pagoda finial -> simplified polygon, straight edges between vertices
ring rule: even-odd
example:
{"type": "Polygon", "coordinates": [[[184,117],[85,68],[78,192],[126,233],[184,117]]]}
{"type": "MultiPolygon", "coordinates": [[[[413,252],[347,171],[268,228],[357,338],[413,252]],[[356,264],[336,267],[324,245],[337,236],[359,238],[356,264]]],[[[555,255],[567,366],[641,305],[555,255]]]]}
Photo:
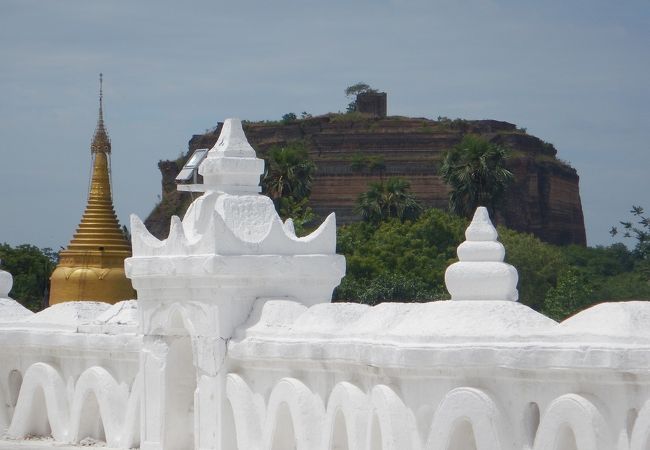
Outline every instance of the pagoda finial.
{"type": "Polygon", "coordinates": [[[100,86],[99,99],[99,111],[97,124],[91,146],[91,153],[105,153],[109,154],[111,151],[111,146],[110,139],[104,125],[103,110],[103,75],[101,72],[99,75],[100,86]]]}
{"type": "Polygon", "coordinates": [[[466,241],[460,244],[457,250],[459,261],[448,267],[445,274],[445,283],[452,300],[491,300],[518,301],[518,292],[516,288],[518,279],[517,270],[512,266],[504,262],[505,250],[504,246],[497,240],[498,234],[489,217],[486,207],[478,207],[470,224],[465,233],[466,241]]]}

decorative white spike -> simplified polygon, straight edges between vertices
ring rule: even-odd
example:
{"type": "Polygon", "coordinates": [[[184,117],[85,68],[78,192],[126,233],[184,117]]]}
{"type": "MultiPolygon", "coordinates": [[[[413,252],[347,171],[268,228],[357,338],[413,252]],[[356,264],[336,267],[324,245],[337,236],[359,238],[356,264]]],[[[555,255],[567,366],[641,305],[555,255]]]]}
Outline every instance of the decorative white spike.
{"type": "Polygon", "coordinates": [[[304,242],[308,242],[310,248],[314,253],[327,254],[332,254],[336,253],[336,218],[335,213],[330,213],[323,223],[313,232],[309,235],[299,239],[304,242]]]}
{"type": "Polygon", "coordinates": [[[12,275],[8,272],[0,270],[0,298],[8,298],[13,285],[13,279],[12,275]]]}
{"type": "Polygon", "coordinates": [[[449,266],[445,274],[445,281],[447,289],[451,295],[453,300],[497,300],[518,301],[517,285],[518,275],[515,267],[503,262],[505,250],[502,244],[497,241],[498,234],[491,221],[486,208],[478,207],[472,221],[465,234],[467,240],[461,244],[457,250],[459,261],[449,266]]]}
{"type": "Polygon", "coordinates": [[[137,215],[131,213],[130,219],[132,250],[133,256],[150,256],[156,253],[164,247],[164,243],[149,233],[145,225],[137,215]]]}
{"type": "Polygon", "coordinates": [[[218,141],[210,152],[215,151],[223,156],[246,158],[256,158],[256,153],[248,141],[243,131],[240,119],[233,118],[225,119],[218,141]]]}
{"type": "Polygon", "coordinates": [[[171,219],[169,235],[165,242],[165,255],[183,255],[187,254],[187,241],[184,232],[182,223],[179,217],[174,215],[171,219]]]}
{"type": "Polygon", "coordinates": [[[222,192],[237,195],[256,194],[260,192],[259,182],[264,170],[264,161],[256,157],[255,152],[248,142],[243,131],[240,119],[226,119],[218,140],[214,147],[209,151],[208,155],[199,167],[198,171],[204,178],[204,188],[208,191],[222,192]]]}

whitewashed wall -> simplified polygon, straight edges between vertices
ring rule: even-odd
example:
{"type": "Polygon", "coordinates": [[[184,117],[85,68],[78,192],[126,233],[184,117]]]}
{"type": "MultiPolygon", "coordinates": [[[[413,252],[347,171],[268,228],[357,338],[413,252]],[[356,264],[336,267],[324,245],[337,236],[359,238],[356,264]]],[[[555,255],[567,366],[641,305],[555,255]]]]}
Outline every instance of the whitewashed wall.
{"type": "Polygon", "coordinates": [[[458,251],[460,261],[449,267],[445,279],[453,300],[420,304],[387,303],[376,306],[330,303],[331,293],[346,271],[344,258],[336,253],[335,219],[332,215],[310,237],[296,238],[291,221],[281,222],[268,198],[256,194],[262,165],[247,142],[238,121],[227,120],[218,143],[201,166],[206,192],[193,203],[182,221],[174,217],[168,240],[160,241],[149,234],[137,217],[132,218],[133,255],[124,266],[138,293],[138,300],[111,305],[88,302],[62,303],[33,315],[7,296],[12,284],[8,273],[0,273],[0,450],[82,445],[149,449],[296,450],[650,450],[650,302],[603,303],[559,324],[517,302],[517,270],[503,262],[504,251],[484,209],[479,209],[458,251]]]}
{"type": "Polygon", "coordinates": [[[32,314],[9,298],[0,299],[0,311],[4,317],[0,321],[0,428],[3,432],[3,439],[14,445],[31,445],[34,440],[50,439],[59,443],[102,442],[117,448],[130,448],[138,445],[140,428],[139,412],[141,380],[138,376],[142,338],[136,334],[135,320],[136,301],[122,302],[114,306],[92,302],[63,303],[49,308],[37,314],[32,314]]]}

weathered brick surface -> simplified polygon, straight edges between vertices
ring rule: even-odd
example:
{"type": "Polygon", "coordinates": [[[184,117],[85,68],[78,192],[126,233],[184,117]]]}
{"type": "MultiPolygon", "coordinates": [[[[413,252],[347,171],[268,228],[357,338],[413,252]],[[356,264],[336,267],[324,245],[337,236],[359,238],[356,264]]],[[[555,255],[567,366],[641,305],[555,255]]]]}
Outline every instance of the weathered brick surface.
{"type": "MultiPolygon", "coordinates": [[[[311,200],[312,209],[323,216],[332,211],[336,211],[339,224],[359,219],[353,212],[359,193],[367,190],[368,183],[381,177],[400,176],[410,181],[412,192],[427,206],[445,208],[448,203],[448,189],[437,172],[442,154],[462,139],[463,134],[470,132],[480,134],[511,149],[512,156],[508,163],[515,176],[515,184],[509,189],[499,219],[510,228],[532,233],[548,242],[559,244],[586,244],[586,239],[579,190],[579,178],[575,170],[556,158],[556,149],[537,138],[519,131],[514,124],[492,120],[472,121],[435,121],[417,118],[388,117],[383,119],[371,117],[347,121],[335,116],[324,116],[288,124],[248,123],[245,128],[250,143],[262,154],[275,145],[282,145],[295,140],[302,140],[307,144],[317,167],[311,200]],[[365,169],[360,172],[351,170],[352,159],[355,154],[382,159],[386,166],[382,174],[365,169]]],[[[168,217],[157,207],[146,222],[158,236],[164,236],[168,228],[168,217]]],[[[220,130],[218,126],[213,132],[193,136],[189,143],[189,149],[213,147],[220,130]]],[[[176,195],[168,200],[184,203],[173,207],[163,205],[166,210],[181,210],[189,200],[187,193],[178,200],[176,195]]],[[[163,185],[169,186],[170,170],[164,170],[163,185]]]]}

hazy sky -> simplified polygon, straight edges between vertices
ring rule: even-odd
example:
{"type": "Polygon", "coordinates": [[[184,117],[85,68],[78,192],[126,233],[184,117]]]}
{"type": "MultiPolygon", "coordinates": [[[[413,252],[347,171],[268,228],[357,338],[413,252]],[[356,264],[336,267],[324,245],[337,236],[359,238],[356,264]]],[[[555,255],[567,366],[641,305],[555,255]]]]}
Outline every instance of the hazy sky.
{"type": "Polygon", "coordinates": [[[609,228],[627,216],[632,203],[650,208],[650,1],[536,1],[526,0],[261,1],[72,1],[0,0],[0,242],[32,244],[57,248],[68,244],[85,206],[90,169],[90,144],[96,121],[98,72],[104,72],[105,118],[113,146],[112,163],[115,206],[122,224],[133,211],[144,219],[157,202],[160,191],[159,159],[175,158],[187,149],[188,139],[228,117],[275,120],[287,112],[320,114],[345,109],[344,88],[360,80],[388,93],[389,114],[435,118],[440,116],[511,121],[558,147],[559,156],[578,170],[589,245],[610,244],[609,228]]]}

